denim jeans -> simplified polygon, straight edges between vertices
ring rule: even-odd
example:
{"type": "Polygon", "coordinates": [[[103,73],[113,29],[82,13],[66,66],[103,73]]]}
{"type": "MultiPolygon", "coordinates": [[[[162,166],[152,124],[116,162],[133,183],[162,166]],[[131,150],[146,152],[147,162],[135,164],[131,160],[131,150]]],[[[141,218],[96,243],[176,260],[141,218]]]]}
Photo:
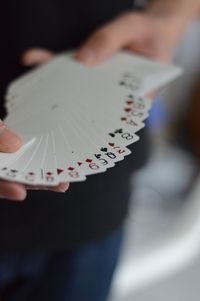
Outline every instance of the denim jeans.
{"type": "Polygon", "coordinates": [[[123,235],[122,226],[120,228],[105,238],[100,240],[80,247],[72,251],[47,251],[33,252],[29,254],[10,254],[0,253],[0,300],[3,301],[105,301],[107,298],[112,278],[117,262],[123,235]]]}

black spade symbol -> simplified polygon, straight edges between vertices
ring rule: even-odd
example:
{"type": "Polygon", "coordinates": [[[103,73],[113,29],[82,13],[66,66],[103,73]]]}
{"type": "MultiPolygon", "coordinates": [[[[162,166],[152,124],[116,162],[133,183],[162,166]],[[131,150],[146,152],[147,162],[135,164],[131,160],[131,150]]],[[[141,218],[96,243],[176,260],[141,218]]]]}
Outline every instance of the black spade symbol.
{"type": "Polygon", "coordinates": [[[107,148],[102,147],[101,150],[103,152],[107,152],[107,148]]]}
{"type": "Polygon", "coordinates": [[[122,134],[123,132],[123,130],[121,129],[117,130],[115,131],[116,135],[117,133],[122,134]]]}
{"type": "Polygon", "coordinates": [[[113,133],[109,133],[110,136],[114,138],[115,136],[115,134],[113,133]]]}

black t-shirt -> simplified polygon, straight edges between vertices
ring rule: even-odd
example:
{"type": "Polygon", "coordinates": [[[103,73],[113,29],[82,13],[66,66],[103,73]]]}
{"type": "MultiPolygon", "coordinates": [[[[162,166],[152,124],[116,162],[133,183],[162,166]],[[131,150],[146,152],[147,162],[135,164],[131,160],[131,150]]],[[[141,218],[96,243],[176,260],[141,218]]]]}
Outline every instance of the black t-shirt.
{"type": "MultiPolygon", "coordinates": [[[[44,191],[37,191],[29,192],[26,201],[20,204],[4,200],[0,200],[0,250],[22,250],[72,248],[86,242],[97,239],[111,231],[123,221],[127,211],[130,192],[129,181],[131,173],[144,163],[147,152],[147,146],[146,131],[140,131],[141,140],[132,147],[133,154],[103,174],[88,177],[87,182],[72,184],[68,192],[62,194],[44,191]]],[[[21,72],[19,61],[20,54],[28,48],[37,46],[47,48],[56,52],[61,51],[79,46],[90,33],[103,24],[125,11],[132,9],[134,1],[126,0],[101,0],[97,1],[91,0],[79,1],[57,0],[5,0],[0,11],[0,33],[1,37],[0,56],[0,73],[1,87],[5,87],[10,80],[21,72]]],[[[3,115],[3,99],[0,109],[3,115]]]]}

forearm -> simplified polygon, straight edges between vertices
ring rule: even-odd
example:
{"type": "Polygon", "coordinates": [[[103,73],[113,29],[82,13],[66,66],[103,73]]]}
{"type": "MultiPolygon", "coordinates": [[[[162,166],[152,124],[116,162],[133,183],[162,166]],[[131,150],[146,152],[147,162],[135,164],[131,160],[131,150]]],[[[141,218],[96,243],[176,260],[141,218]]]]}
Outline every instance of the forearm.
{"type": "Polygon", "coordinates": [[[190,21],[194,19],[199,15],[200,11],[200,0],[152,0],[150,1],[149,2],[148,11],[151,13],[161,16],[173,16],[184,19],[186,22],[190,21]]]}

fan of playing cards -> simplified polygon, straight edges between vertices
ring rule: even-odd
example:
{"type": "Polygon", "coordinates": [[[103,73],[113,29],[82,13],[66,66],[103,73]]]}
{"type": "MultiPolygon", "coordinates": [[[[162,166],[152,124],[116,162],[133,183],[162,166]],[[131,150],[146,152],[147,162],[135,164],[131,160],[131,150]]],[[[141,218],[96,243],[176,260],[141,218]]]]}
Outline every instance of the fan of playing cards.
{"type": "Polygon", "coordinates": [[[57,185],[62,182],[73,182],[85,180],[86,176],[103,172],[112,167],[132,152],[126,147],[140,139],[135,133],[145,126],[143,122],[147,117],[151,106],[151,100],[142,96],[174,79],[181,74],[180,68],[170,65],[166,65],[124,52],[120,52],[98,67],[90,67],[82,65],[74,60],[72,54],[61,54],[57,56],[50,62],[30,72],[11,83],[8,89],[6,97],[6,104],[8,115],[4,122],[23,138],[23,147],[14,154],[0,154],[0,178],[30,185],[57,185]]]}

